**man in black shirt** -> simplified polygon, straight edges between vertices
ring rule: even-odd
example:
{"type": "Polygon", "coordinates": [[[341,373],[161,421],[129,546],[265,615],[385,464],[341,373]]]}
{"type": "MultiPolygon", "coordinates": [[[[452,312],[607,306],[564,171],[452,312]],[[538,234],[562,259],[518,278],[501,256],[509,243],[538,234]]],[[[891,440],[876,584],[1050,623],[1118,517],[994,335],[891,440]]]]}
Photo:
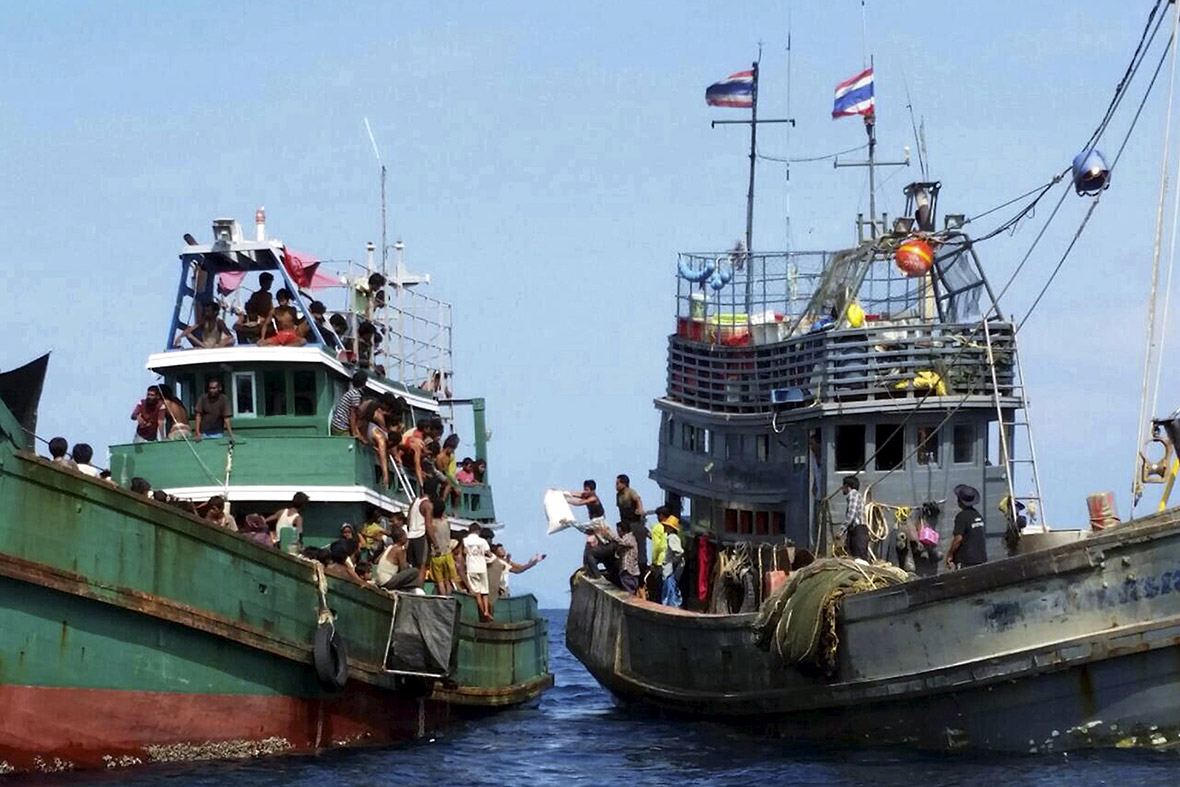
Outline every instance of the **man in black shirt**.
{"type": "Polygon", "coordinates": [[[984,519],[975,508],[979,500],[979,492],[969,485],[957,485],[954,490],[961,511],[956,516],[954,528],[954,537],[946,557],[947,566],[964,567],[982,564],[987,561],[984,519]]]}
{"type": "Polygon", "coordinates": [[[206,393],[200,397],[194,409],[195,419],[194,439],[199,442],[203,437],[218,438],[226,436],[233,442],[233,435],[230,422],[231,410],[228,398],[224,396],[219,379],[209,379],[206,384],[206,393]]]}

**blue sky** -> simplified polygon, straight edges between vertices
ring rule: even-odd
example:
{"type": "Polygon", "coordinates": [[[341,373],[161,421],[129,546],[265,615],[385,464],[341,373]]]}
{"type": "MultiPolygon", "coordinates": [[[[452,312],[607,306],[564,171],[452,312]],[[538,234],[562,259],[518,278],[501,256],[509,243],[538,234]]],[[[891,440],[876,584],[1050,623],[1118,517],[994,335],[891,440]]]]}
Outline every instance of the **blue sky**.
{"type": "MultiPolygon", "coordinates": [[[[390,235],[405,240],[410,267],[434,275],[431,293],[455,303],[458,395],[487,397],[493,434],[491,470],[507,544],[518,558],[544,550],[550,559],[515,582],[547,605],[561,605],[581,548],[575,533],[546,537],[539,503],[543,489],[628,472],[647,502],[660,496],[645,474],[654,465],[657,419],[651,402],[663,389],[665,336],[674,329],[675,252],[728,247],[744,232],[747,138],[740,127],[709,129],[709,119],[744,115],[703,105],[705,86],[749,65],[763,42],[760,116],[787,114],[787,27],[791,19],[790,113],[798,127],[763,127],[762,152],[800,157],[834,152],[864,141],[859,121],[829,119],[832,86],[863,66],[859,2],[636,2],[618,7],[557,3],[42,3],[6,8],[0,50],[6,78],[0,88],[0,212],[7,242],[0,253],[0,300],[12,339],[0,348],[0,368],[53,351],[39,431],[101,446],[131,438],[130,409],[150,378],[142,363],[163,341],[183,232],[207,238],[213,216],[235,216],[248,227],[255,206],[266,205],[269,229],[295,247],[329,258],[362,258],[365,241],[380,239],[376,170],[361,118],[369,116],[389,167],[390,235]]],[[[866,30],[875,58],[881,156],[896,159],[912,141],[904,83],[925,125],[933,176],[943,182],[942,211],[976,214],[1046,181],[1083,146],[1115,87],[1141,29],[1149,4],[1023,4],[869,3],[866,30]]],[[[1109,487],[1125,509],[1135,438],[1143,326],[1167,85],[1166,70],[1107,193],[1068,264],[1021,337],[1049,516],[1058,527],[1085,521],[1084,494],[1109,487]]],[[[868,207],[865,172],[819,163],[791,167],[790,200],[794,249],[835,249],[854,241],[854,215],[868,207]]],[[[1022,315],[1076,227],[1087,203],[1072,196],[1002,307],[1022,315]]],[[[754,248],[785,248],[787,192],[783,165],[761,163],[754,248]]],[[[992,280],[1002,284],[1037,230],[1035,221],[979,249],[992,280]]],[[[877,205],[896,214],[913,167],[883,176],[877,205]]],[[[1138,88],[1102,146],[1117,148],[1138,88]]],[[[1180,404],[1169,377],[1158,410],[1180,404]]]]}

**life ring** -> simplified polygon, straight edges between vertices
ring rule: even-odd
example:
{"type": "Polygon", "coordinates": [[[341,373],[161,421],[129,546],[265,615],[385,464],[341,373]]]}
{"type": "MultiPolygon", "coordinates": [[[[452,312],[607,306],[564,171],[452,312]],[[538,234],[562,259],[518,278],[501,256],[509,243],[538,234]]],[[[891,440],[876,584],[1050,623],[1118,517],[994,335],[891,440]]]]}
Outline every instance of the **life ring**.
{"type": "Polygon", "coordinates": [[[343,638],[337,633],[333,624],[326,621],[318,627],[315,634],[313,653],[314,666],[321,686],[327,691],[338,692],[345,687],[348,677],[347,649],[343,638]]]}

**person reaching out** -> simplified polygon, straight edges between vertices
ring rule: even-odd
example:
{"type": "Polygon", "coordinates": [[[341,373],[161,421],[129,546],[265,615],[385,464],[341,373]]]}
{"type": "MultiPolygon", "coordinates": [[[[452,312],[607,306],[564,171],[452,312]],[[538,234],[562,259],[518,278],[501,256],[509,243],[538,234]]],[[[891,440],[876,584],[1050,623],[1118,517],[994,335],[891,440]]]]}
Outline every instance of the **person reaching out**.
{"type": "MultiPolygon", "coordinates": [[[[506,597],[510,595],[509,584],[509,573],[518,574],[528,570],[546,558],[546,554],[538,553],[524,563],[515,563],[502,544],[494,544],[491,549],[493,556],[488,566],[495,565],[499,570],[499,579],[497,583],[496,592],[497,597],[506,597]]],[[[489,578],[492,571],[489,570],[489,578]]]]}

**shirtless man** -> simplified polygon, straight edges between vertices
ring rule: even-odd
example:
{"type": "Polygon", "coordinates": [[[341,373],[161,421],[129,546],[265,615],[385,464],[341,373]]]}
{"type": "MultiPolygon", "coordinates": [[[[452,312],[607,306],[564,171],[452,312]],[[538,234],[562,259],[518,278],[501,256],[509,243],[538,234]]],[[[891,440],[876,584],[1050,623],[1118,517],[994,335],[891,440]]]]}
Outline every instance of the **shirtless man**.
{"type": "Polygon", "coordinates": [[[445,505],[443,500],[436,498],[431,500],[432,514],[427,530],[430,546],[429,574],[435,582],[439,593],[443,595],[450,595],[455,581],[458,577],[450,547],[450,523],[445,515],[445,505]]]}
{"type": "Polygon", "coordinates": [[[192,434],[187,411],[183,404],[176,396],[171,386],[166,384],[158,384],[151,387],[159,393],[162,400],[167,413],[168,419],[171,423],[168,428],[167,439],[171,440],[178,439],[185,439],[192,434]]]}
{"type": "Polygon", "coordinates": [[[273,282],[273,275],[268,272],[262,272],[259,277],[259,290],[252,294],[245,304],[245,310],[235,323],[234,329],[240,343],[251,343],[257,341],[261,337],[263,326],[269,324],[274,307],[272,296],[269,290],[273,282]]]}
{"type": "Polygon", "coordinates": [[[298,319],[298,315],[294,307],[290,305],[292,294],[288,289],[284,288],[278,291],[275,296],[279,305],[273,309],[272,314],[275,333],[270,333],[271,322],[267,321],[262,324],[259,343],[260,346],[272,346],[276,345],[291,346],[302,346],[306,344],[306,340],[300,336],[296,328],[298,319]]]}
{"type": "Polygon", "coordinates": [[[182,333],[181,338],[187,338],[193,348],[215,348],[228,346],[233,344],[233,337],[226,325],[220,318],[220,308],[216,302],[205,302],[199,306],[200,316],[196,324],[188,326],[182,333]]]}
{"type": "Polygon", "coordinates": [[[363,444],[372,446],[378,458],[381,475],[381,482],[384,487],[389,487],[388,457],[389,453],[387,417],[391,409],[388,397],[382,396],[363,400],[356,410],[356,423],[359,434],[357,439],[363,444]]]}
{"type": "Polygon", "coordinates": [[[414,430],[405,433],[401,441],[403,465],[414,472],[420,489],[424,487],[425,477],[422,461],[426,448],[425,444],[426,436],[430,434],[430,423],[428,419],[419,419],[414,430]]]}

